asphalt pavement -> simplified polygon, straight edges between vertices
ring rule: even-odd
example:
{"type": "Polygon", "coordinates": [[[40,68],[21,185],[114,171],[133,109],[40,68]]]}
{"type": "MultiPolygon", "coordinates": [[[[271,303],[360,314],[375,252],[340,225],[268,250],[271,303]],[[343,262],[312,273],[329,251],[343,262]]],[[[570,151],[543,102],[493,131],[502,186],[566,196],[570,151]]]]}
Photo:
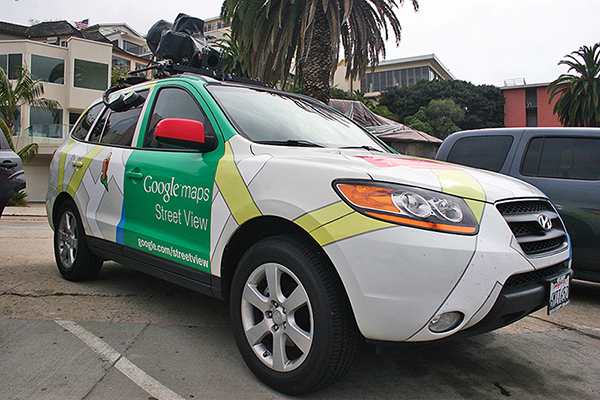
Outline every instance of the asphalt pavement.
{"type": "MultiPolygon", "coordinates": [[[[0,221],[0,372],[0,399],[283,399],[287,397],[265,386],[252,375],[239,355],[231,332],[227,304],[168,283],[113,262],[106,262],[97,280],[81,283],[68,282],[58,275],[52,250],[52,232],[47,224],[43,203],[21,208],[7,207],[0,221]]],[[[468,339],[390,349],[378,354],[372,346],[364,345],[347,376],[332,386],[304,398],[313,399],[544,399],[600,399],[600,284],[573,281],[570,305],[549,316],[542,310],[506,328],[468,339]]]]}

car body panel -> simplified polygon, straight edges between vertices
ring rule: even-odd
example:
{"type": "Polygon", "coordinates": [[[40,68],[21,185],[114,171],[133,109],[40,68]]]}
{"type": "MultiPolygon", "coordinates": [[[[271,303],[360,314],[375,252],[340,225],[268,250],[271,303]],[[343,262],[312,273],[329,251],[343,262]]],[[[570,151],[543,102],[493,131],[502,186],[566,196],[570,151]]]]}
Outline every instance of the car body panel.
{"type": "Polygon", "coordinates": [[[10,147],[7,140],[4,136],[3,132],[0,131],[0,217],[6,204],[13,195],[26,187],[25,175],[21,159],[10,147]]]}

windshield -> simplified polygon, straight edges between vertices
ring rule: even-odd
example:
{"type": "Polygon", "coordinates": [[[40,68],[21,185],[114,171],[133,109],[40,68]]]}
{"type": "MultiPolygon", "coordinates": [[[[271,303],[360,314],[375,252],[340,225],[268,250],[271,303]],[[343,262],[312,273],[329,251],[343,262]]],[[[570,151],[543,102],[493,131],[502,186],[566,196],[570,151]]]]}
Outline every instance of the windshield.
{"type": "Polygon", "coordinates": [[[281,93],[242,87],[210,85],[206,87],[217,101],[228,117],[242,135],[257,143],[277,144],[292,146],[336,147],[361,148],[389,152],[379,142],[344,116],[331,109],[314,102],[281,93]]]}

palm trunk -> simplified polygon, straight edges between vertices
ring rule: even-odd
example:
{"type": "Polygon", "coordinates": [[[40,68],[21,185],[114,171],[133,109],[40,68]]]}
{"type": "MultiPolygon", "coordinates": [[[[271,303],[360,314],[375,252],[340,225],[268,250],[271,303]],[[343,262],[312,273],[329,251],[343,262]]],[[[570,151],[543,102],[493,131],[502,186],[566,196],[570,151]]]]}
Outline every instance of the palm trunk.
{"type": "Polygon", "coordinates": [[[300,82],[304,85],[305,94],[327,104],[330,97],[330,75],[332,68],[330,28],[328,21],[321,7],[317,7],[314,22],[314,26],[308,47],[306,55],[300,64],[298,70],[300,82]]]}

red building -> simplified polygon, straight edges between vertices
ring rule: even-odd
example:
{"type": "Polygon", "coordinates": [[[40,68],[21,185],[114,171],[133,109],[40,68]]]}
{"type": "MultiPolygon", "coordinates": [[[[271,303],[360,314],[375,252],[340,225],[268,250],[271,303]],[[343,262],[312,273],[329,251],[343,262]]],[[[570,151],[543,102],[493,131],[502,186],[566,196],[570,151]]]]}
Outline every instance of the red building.
{"type": "Polygon", "coordinates": [[[514,81],[505,81],[505,86],[501,88],[506,99],[505,108],[505,127],[561,127],[562,125],[557,116],[553,113],[554,105],[558,98],[556,98],[550,103],[550,96],[547,90],[548,83],[526,85],[523,79],[522,84],[514,84],[514,81]]]}

